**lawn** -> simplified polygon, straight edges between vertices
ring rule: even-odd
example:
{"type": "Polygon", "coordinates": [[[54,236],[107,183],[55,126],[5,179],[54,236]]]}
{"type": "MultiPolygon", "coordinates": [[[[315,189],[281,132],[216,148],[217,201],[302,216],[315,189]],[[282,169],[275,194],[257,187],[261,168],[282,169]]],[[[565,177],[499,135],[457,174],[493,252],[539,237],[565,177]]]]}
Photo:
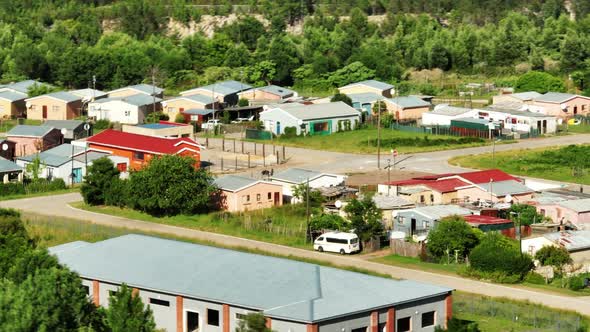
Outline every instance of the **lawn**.
{"type": "Polygon", "coordinates": [[[312,244],[305,242],[306,218],[304,205],[286,205],[279,207],[242,213],[233,214],[225,212],[215,212],[207,214],[189,215],[182,215],[167,217],[155,217],[148,214],[130,209],[107,206],[89,206],[81,202],[71,204],[73,207],[99,213],[152,222],[229,235],[244,238],[301,248],[310,249],[312,244]]]}
{"type": "MultiPolygon", "coordinates": [[[[388,129],[381,129],[381,153],[387,154],[391,149],[395,149],[400,153],[408,153],[425,152],[454,149],[486,145],[489,144],[486,140],[467,137],[461,137],[438,135],[432,135],[388,129]]],[[[339,132],[325,136],[315,136],[295,137],[287,138],[283,136],[278,138],[274,143],[288,146],[301,147],[312,149],[352,153],[377,153],[377,138],[378,136],[376,127],[351,131],[339,132]]]]}
{"type": "MultiPolygon", "coordinates": [[[[10,119],[8,120],[0,120],[0,131],[1,133],[5,133],[12,129],[12,128],[18,124],[16,119],[10,119]]],[[[21,119],[21,124],[32,125],[39,125],[43,122],[41,120],[23,119],[21,119]]]]}
{"type": "Polygon", "coordinates": [[[79,187],[75,187],[73,188],[69,188],[60,190],[45,192],[41,192],[29,194],[18,194],[12,195],[0,196],[0,201],[19,199],[36,197],[47,196],[65,194],[69,193],[78,192],[79,191],[79,187]]]}
{"type": "Polygon", "coordinates": [[[582,124],[578,125],[562,125],[558,126],[558,130],[562,133],[590,133],[590,125],[586,124],[582,124]]]}
{"type": "Polygon", "coordinates": [[[492,168],[499,168],[508,173],[565,182],[583,184],[590,184],[590,173],[584,170],[590,168],[590,145],[585,145],[581,146],[574,146],[519,150],[514,150],[495,153],[495,162],[492,153],[476,155],[471,155],[452,158],[449,162],[450,164],[469,168],[485,169],[492,168]]]}

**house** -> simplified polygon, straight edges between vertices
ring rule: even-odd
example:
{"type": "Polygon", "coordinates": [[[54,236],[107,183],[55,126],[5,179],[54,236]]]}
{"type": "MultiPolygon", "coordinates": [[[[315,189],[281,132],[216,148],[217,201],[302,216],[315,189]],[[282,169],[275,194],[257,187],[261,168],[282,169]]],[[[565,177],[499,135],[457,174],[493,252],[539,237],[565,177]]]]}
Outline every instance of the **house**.
{"type": "Polygon", "coordinates": [[[228,105],[237,105],[239,98],[238,93],[251,89],[253,87],[244,83],[233,80],[228,80],[180,92],[180,96],[201,95],[214,99],[215,98],[218,102],[227,104],[228,105]]]}
{"type": "Polygon", "coordinates": [[[83,103],[88,103],[93,101],[97,99],[103,98],[108,96],[108,93],[99,90],[88,88],[84,89],[82,89],[70,91],[68,92],[79,97],[80,97],[83,103]]]}
{"type": "Polygon", "coordinates": [[[547,115],[555,116],[562,119],[571,118],[577,115],[587,115],[590,111],[590,97],[566,93],[548,92],[534,99],[532,107],[537,108],[541,108],[543,113],[547,115]]]}
{"type": "Polygon", "coordinates": [[[522,252],[527,253],[534,256],[538,250],[546,246],[553,246],[565,248],[569,253],[574,263],[587,263],[590,259],[590,231],[588,230],[579,231],[569,230],[563,230],[565,231],[553,232],[544,234],[538,237],[523,239],[522,242],[522,252]]]}
{"type": "Polygon", "coordinates": [[[581,230],[590,230],[590,198],[573,198],[575,199],[556,200],[549,202],[537,203],[536,206],[537,212],[545,216],[550,218],[553,222],[566,227],[581,230]]]}
{"type": "Polygon", "coordinates": [[[231,212],[241,212],[267,208],[282,205],[282,195],[283,187],[281,184],[249,178],[247,177],[232,175],[227,175],[215,179],[214,183],[221,191],[221,207],[225,210],[231,212]]]}
{"type": "Polygon", "coordinates": [[[0,117],[7,119],[17,117],[24,117],[26,113],[26,105],[25,100],[28,94],[6,90],[2,92],[0,88],[0,117]]]}
{"type": "Polygon", "coordinates": [[[427,112],[422,113],[422,126],[450,126],[452,120],[464,118],[473,118],[477,117],[478,110],[469,108],[459,107],[452,106],[444,104],[440,104],[435,106],[433,111],[427,112]]]}
{"type": "Polygon", "coordinates": [[[13,161],[0,157],[0,176],[2,179],[2,183],[7,183],[15,181],[19,182],[23,182],[23,173],[24,169],[13,161]]]}
{"type": "Polygon", "coordinates": [[[108,98],[118,98],[129,97],[134,95],[141,94],[146,96],[150,96],[158,98],[163,98],[164,89],[158,87],[153,85],[145,84],[138,84],[136,85],[128,86],[108,92],[108,98]]]}
{"type": "Polygon", "coordinates": [[[26,94],[28,97],[28,93],[29,89],[35,86],[39,86],[43,85],[46,86],[51,87],[51,85],[33,80],[26,80],[18,82],[9,84],[1,86],[0,87],[0,92],[9,91],[17,93],[26,94]]]}
{"type": "Polygon", "coordinates": [[[107,120],[111,122],[118,122],[124,124],[137,124],[144,123],[147,115],[155,110],[159,110],[161,99],[156,97],[151,96],[144,94],[136,94],[122,97],[110,97],[96,100],[93,102],[89,103],[89,107],[88,116],[97,120],[107,120]]]}
{"type": "Polygon", "coordinates": [[[496,231],[501,233],[506,236],[512,238],[516,238],[516,232],[514,222],[511,220],[492,216],[482,215],[465,215],[464,218],[467,224],[484,232],[496,231]]]}
{"type": "Polygon", "coordinates": [[[40,177],[48,179],[62,178],[66,184],[81,183],[86,173],[87,167],[91,165],[94,160],[105,157],[111,160],[118,169],[123,172],[127,171],[129,164],[129,159],[123,157],[111,155],[105,152],[95,151],[88,150],[82,147],[69,144],[63,144],[42,152],[29,155],[17,158],[16,164],[24,168],[29,164],[33,162],[35,158],[39,158],[42,164],[40,177]]]}
{"type": "Polygon", "coordinates": [[[158,137],[169,137],[173,138],[178,137],[191,137],[194,131],[194,127],[189,124],[179,123],[163,121],[159,121],[158,123],[153,123],[134,125],[122,125],[122,131],[124,132],[142,135],[158,137]]]}
{"type": "Polygon", "coordinates": [[[273,105],[268,106],[266,110],[260,113],[260,121],[262,121],[266,130],[270,131],[277,135],[284,134],[287,127],[291,127],[295,128],[297,135],[304,133],[311,135],[327,135],[338,131],[353,130],[358,124],[360,120],[360,114],[357,110],[340,101],[335,103],[305,105],[297,103],[273,105]]]}
{"type": "Polygon", "coordinates": [[[15,143],[16,145],[15,156],[23,156],[47,150],[63,143],[63,136],[60,130],[55,128],[42,126],[22,125],[17,125],[10,130],[7,134],[7,139],[15,143]]]}
{"type": "Polygon", "coordinates": [[[88,137],[92,135],[92,126],[88,123],[84,121],[80,120],[46,120],[41,126],[61,129],[59,130],[65,129],[64,142],[69,143],[72,141],[77,140],[88,137]]]}
{"type": "Polygon", "coordinates": [[[534,132],[540,135],[545,134],[552,134],[557,132],[557,117],[550,115],[541,113],[518,110],[510,109],[503,109],[495,107],[489,107],[483,110],[478,110],[477,117],[499,124],[500,129],[522,133],[529,133],[534,132]]]}
{"type": "Polygon", "coordinates": [[[372,92],[365,92],[363,93],[355,93],[346,95],[352,100],[352,106],[358,111],[365,114],[365,115],[370,117],[372,115],[373,111],[374,104],[379,101],[386,99],[382,95],[372,92]]]}
{"type": "Polygon", "coordinates": [[[266,326],[275,331],[307,332],[344,331],[434,331],[435,326],[445,326],[452,313],[452,289],[405,280],[394,280],[302,262],[141,235],[130,234],[94,243],[79,241],[63,244],[49,249],[59,262],[80,275],[84,287],[95,305],[107,307],[109,303],[109,292],[116,292],[122,283],[126,284],[151,308],[157,328],[168,331],[235,331],[240,321],[249,313],[261,313],[266,319],[266,326]]]}
{"type": "Polygon", "coordinates": [[[382,223],[384,224],[385,228],[390,230],[393,229],[393,223],[394,219],[397,215],[397,211],[411,209],[415,207],[414,203],[401,197],[395,196],[391,196],[378,194],[372,197],[373,202],[375,203],[377,207],[382,213],[382,223]]]}
{"type": "Polygon", "coordinates": [[[0,140],[0,157],[11,161],[14,160],[16,152],[16,143],[7,139],[4,139],[0,140]]]}
{"type": "Polygon", "coordinates": [[[493,103],[494,104],[507,103],[532,104],[534,100],[543,95],[535,91],[529,91],[525,92],[516,93],[502,94],[492,97],[493,103]]]}
{"type": "Polygon", "coordinates": [[[452,204],[459,200],[457,193],[459,188],[470,185],[469,183],[460,179],[455,178],[445,179],[434,179],[427,177],[425,178],[416,178],[408,180],[395,181],[378,186],[378,192],[384,194],[390,193],[392,195],[401,197],[416,204],[427,205],[452,204]]]}
{"type": "Polygon", "coordinates": [[[268,85],[261,87],[255,88],[238,93],[239,99],[246,99],[252,102],[260,101],[265,102],[269,102],[276,103],[290,98],[294,98],[298,97],[298,93],[293,90],[279,86],[273,85],[268,85]]]}
{"type": "Polygon", "coordinates": [[[408,236],[423,236],[424,238],[428,234],[429,230],[435,228],[439,221],[444,218],[455,215],[462,216],[466,216],[472,214],[471,210],[455,205],[435,205],[431,206],[427,206],[417,207],[413,209],[399,211],[394,222],[394,231],[403,232],[408,236]]]}
{"type": "Polygon", "coordinates": [[[363,81],[354,83],[338,88],[339,92],[346,95],[360,93],[375,93],[387,98],[391,98],[395,93],[394,87],[393,85],[375,80],[367,80],[363,81]]]}
{"type": "Polygon", "coordinates": [[[346,176],[325,173],[309,170],[297,168],[289,168],[289,169],[276,173],[271,178],[271,182],[281,184],[283,187],[283,195],[285,201],[294,203],[297,201],[293,197],[293,191],[296,186],[303,184],[309,183],[309,188],[312,189],[323,187],[337,186],[343,184],[346,178],[346,176]]]}
{"type": "Polygon", "coordinates": [[[164,113],[168,115],[170,120],[173,122],[178,114],[184,114],[185,111],[190,110],[203,110],[208,109],[219,108],[219,106],[215,99],[210,96],[196,94],[194,95],[182,96],[162,101],[162,105],[164,113]]]}
{"type": "Polygon", "coordinates": [[[385,104],[386,104],[388,113],[393,114],[396,120],[401,122],[410,121],[414,121],[422,119],[422,114],[429,111],[431,104],[415,96],[400,96],[402,97],[389,98],[384,100],[385,104]]]}
{"type": "Polygon", "coordinates": [[[130,162],[130,169],[137,170],[144,166],[154,157],[162,155],[179,155],[189,157],[195,160],[195,168],[200,168],[200,152],[203,147],[191,138],[164,138],[141,135],[117,131],[109,129],[87,139],[89,149],[110,153],[113,155],[128,158],[130,162]]]}
{"type": "Polygon", "coordinates": [[[27,119],[40,120],[68,120],[73,119],[81,115],[82,102],[80,97],[71,93],[63,91],[60,91],[25,99],[27,111],[26,110],[27,119]]]}

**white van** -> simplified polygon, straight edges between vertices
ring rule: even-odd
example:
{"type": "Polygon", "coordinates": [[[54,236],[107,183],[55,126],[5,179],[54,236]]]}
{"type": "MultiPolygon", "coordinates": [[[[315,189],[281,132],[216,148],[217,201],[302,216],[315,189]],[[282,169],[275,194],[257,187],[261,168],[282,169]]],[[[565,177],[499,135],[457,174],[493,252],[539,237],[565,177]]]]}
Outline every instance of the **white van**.
{"type": "Polygon", "coordinates": [[[360,251],[359,239],[357,235],[353,233],[341,232],[327,232],[318,237],[314,242],[314,250],[321,252],[325,251],[332,252],[336,252],[342,254],[349,254],[355,252],[360,251]]]}

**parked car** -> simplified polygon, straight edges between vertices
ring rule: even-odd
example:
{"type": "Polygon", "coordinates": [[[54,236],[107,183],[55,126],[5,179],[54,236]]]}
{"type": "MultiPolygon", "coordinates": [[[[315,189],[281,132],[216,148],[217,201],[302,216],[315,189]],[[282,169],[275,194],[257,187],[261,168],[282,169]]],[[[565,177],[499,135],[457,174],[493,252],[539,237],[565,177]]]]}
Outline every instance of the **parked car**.
{"type": "Polygon", "coordinates": [[[232,123],[237,124],[245,122],[253,121],[254,117],[255,116],[250,116],[252,117],[244,118],[238,118],[235,120],[230,123],[232,123]]]}
{"type": "Polygon", "coordinates": [[[211,119],[213,120],[208,120],[207,122],[202,124],[201,127],[204,130],[213,130],[216,126],[220,126],[222,124],[220,120],[218,119],[211,119]]]}
{"type": "Polygon", "coordinates": [[[353,233],[341,232],[327,232],[318,237],[314,242],[314,250],[321,252],[327,251],[330,252],[336,252],[342,254],[349,254],[360,251],[359,239],[357,235],[353,233]]]}

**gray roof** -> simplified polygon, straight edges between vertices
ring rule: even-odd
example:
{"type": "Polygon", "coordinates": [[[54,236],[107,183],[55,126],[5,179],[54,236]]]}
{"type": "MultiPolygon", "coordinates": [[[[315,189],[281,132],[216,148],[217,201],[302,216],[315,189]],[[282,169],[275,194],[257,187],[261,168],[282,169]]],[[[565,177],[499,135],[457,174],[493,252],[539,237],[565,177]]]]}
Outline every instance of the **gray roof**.
{"type": "Polygon", "coordinates": [[[146,105],[152,105],[155,99],[156,104],[157,103],[162,101],[162,99],[148,95],[139,93],[134,95],[123,97],[112,97],[99,99],[93,102],[96,103],[105,103],[113,101],[120,101],[140,107],[146,105]]]}
{"type": "Polygon", "coordinates": [[[465,117],[467,118],[458,118],[451,121],[458,121],[472,123],[488,125],[488,124],[492,123],[489,119],[485,119],[473,118],[465,117]]]}
{"type": "Polygon", "coordinates": [[[251,89],[252,87],[251,85],[233,80],[227,80],[229,81],[216,82],[216,83],[188,90],[181,92],[183,94],[194,90],[201,89],[206,90],[224,95],[229,95],[237,93],[243,91],[251,89]]]}
{"type": "Polygon", "coordinates": [[[416,186],[408,187],[402,186],[399,190],[398,192],[401,194],[409,194],[409,195],[418,193],[431,190],[431,189],[424,186],[416,186]]]}
{"type": "Polygon", "coordinates": [[[45,126],[25,125],[17,125],[10,130],[7,134],[7,136],[14,136],[35,137],[42,137],[49,133],[53,128],[45,126]]]}
{"type": "Polygon", "coordinates": [[[446,217],[453,215],[468,215],[472,214],[470,210],[456,205],[431,205],[433,206],[428,206],[418,207],[407,211],[409,212],[412,211],[426,216],[434,220],[439,220],[446,217]]]}
{"type": "Polygon", "coordinates": [[[18,92],[27,94],[28,92],[29,87],[30,87],[36,84],[39,85],[49,85],[44,83],[43,83],[33,80],[24,80],[26,81],[22,81],[14,83],[9,84],[3,87],[4,88],[10,89],[18,92]]]}
{"type": "MultiPolygon", "coordinates": [[[[178,97],[181,98],[185,98],[196,102],[201,103],[205,105],[214,103],[216,101],[215,100],[212,96],[208,96],[197,94],[193,95],[191,95],[183,97],[178,97]]],[[[177,99],[179,98],[175,98],[173,99],[177,99]]]]}
{"type": "Polygon", "coordinates": [[[548,92],[536,98],[535,97],[535,101],[558,103],[564,102],[572,98],[577,96],[577,95],[566,93],[552,92],[548,92]]]}
{"type": "Polygon", "coordinates": [[[350,97],[353,103],[358,103],[362,104],[373,103],[380,100],[383,100],[384,98],[383,96],[376,93],[368,92],[364,93],[361,93],[347,94],[348,97],[350,97]]]}
{"type": "Polygon", "coordinates": [[[320,172],[315,171],[297,168],[290,168],[288,169],[277,173],[272,176],[272,179],[279,180],[283,181],[297,184],[302,183],[307,181],[307,179],[312,180],[325,174],[320,172]]]}
{"type": "Polygon", "coordinates": [[[263,311],[265,316],[306,323],[317,322],[337,317],[448,294],[452,289],[409,281],[399,281],[290,260],[140,235],[126,235],[95,243],[77,243],[50,248],[50,252],[56,255],[60,262],[85,278],[119,284],[124,282],[130,286],[145,289],[263,311]]]}
{"type": "MultiPolygon", "coordinates": [[[[74,157],[74,159],[80,162],[86,162],[90,163],[98,159],[105,157],[111,156],[110,154],[105,152],[91,151],[86,151],[88,152],[84,153],[78,155],[74,157]]],[[[120,157],[123,158],[125,157],[120,157]]]]}
{"type": "Polygon", "coordinates": [[[184,114],[195,115],[205,115],[212,114],[214,110],[212,109],[190,109],[183,111],[184,114]]]}
{"type": "Polygon", "coordinates": [[[394,87],[393,85],[383,82],[375,80],[367,80],[359,82],[353,83],[352,83],[342,87],[343,88],[345,88],[358,85],[363,85],[382,90],[383,91],[393,89],[394,87]]]}
{"type": "Polygon", "coordinates": [[[0,173],[16,172],[24,170],[23,169],[23,168],[12,161],[9,160],[2,157],[0,157],[0,173]]]}
{"type": "Polygon", "coordinates": [[[27,94],[8,90],[6,91],[4,91],[0,92],[0,99],[2,99],[7,100],[12,102],[25,99],[27,98],[27,94]]]}
{"type": "Polygon", "coordinates": [[[165,90],[159,87],[147,84],[136,84],[138,85],[133,85],[125,87],[112,91],[111,92],[117,91],[125,89],[133,89],[142,92],[142,94],[146,94],[150,96],[154,94],[160,94],[165,90]]]}
{"type": "Polygon", "coordinates": [[[431,104],[417,97],[413,96],[400,96],[402,97],[389,98],[388,100],[402,108],[403,108],[426,107],[431,105],[431,104]]]}
{"type": "Polygon", "coordinates": [[[264,91],[265,92],[279,96],[282,98],[289,97],[295,94],[294,90],[289,89],[275,85],[270,85],[262,87],[256,88],[256,90],[264,91]]]}
{"type": "Polygon", "coordinates": [[[515,93],[508,95],[510,96],[523,101],[527,101],[530,100],[535,99],[541,96],[541,94],[535,91],[528,91],[526,92],[515,93]]]}
{"type": "Polygon", "coordinates": [[[360,113],[355,109],[343,102],[342,101],[327,103],[306,105],[298,103],[290,103],[277,105],[274,109],[280,109],[284,111],[297,119],[306,120],[323,119],[339,117],[345,117],[360,116],[360,113]]]}
{"type": "MultiPolygon", "coordinates": [[[[72,144],[63,144],[42,152],[29,155],[17,158],[18,160],[22,160],[27,162],[31,162],[38,156],[42,162],[48,166],[58,167],[66,163],[71,161],[72,155],[72,144]]],[[[74,150],[74,154],[76,154],[84,151],[84,148],[77,146],[73,146],[74,150]]]]}
{"type": "Polygon", "coordinates": [[[587,230],[583,231],[568,231],[549,233],[543,235],[544,237],[553,242],[564,247],[567,251],[575,251],[582,250],[590,248],[590,231],[587,230]]]}
{"type": "Polygon", "coordinates": [[[85,88],[87,89],[82,89],[70,91],[70,93],[76,95],[85,100],[89,100],[93,97],[95,98],[99,98],[107,95],[107,92],[102,91],[89,88],[85,88]]]}
{"type": "MultiPolygon", "coordinates": [[[[530,193],[534,192],[534,191],[521,183],[517,181],[513,180],[507,180],[505,181],[491,182],[491,187],[492,193],[498,197],[505,196],[509,194],[512,195],[517,194],[530,193]]],[[[490,182],[482,183],[476,185],[489,192],[490,190],[490,182]]]]}
{"type": "Polygon", "coordinates": [[[255,184],[259,182],[259,180],[247,177],[240,176],[234,175],[225,175],[214,180],[214,184],[220,189],[233,192],[238,191],[244,188],[255,184]]]}
{"type": "Polygon", "coordinates": [[[37,98],[48,97],[56,99],[69,103],[74,101],[81,100],[81,97],[71,93],[64,91],[57,91],[59,92],[55,92],[30,98],[28,100],[36,99],[37,98]]]}
{"type": "Polygon", "coordinates": [[[590,212],[590,198],[585,199],[569,200],[568,200],[560,202],[557,204],[559,205],[574,211],[578,213],[586,212],[590,212]]]}
{"type": "Polygon", "coordinates": [[[429,113],[432,114],[442,115],[449,116],[455,116],[467,113],[473,111],[473,109],[463,107],[459,107],[447,105],[444,105],[437,107],[432,111],[429,113]]]}
{"type": "Polygon", "coordinates": [[[42,126],[55,128],[60,129],[64,128],[68,130],[74,130],[83,125],[86,122],[79,120],[46,120],[42,125],[42,126]]]}
{"type": "Polygon", "coordinates": [[[388,210],[397,208],[404,207],[414,206],[414,203],[407,200],[398,196],[375,195],[371,198],[378,208],[384,210],[388,210]]]}
{"type": "Polygon", "coordinates": [[[553,116],[545,114],[521,110],[517,110],[508,108],[501,108],[497,106],[489,106],[485,109],[491,112],[495,112],[508,114],[516,116],[528,117],[533,118],[556,118],[553,116]]]}

